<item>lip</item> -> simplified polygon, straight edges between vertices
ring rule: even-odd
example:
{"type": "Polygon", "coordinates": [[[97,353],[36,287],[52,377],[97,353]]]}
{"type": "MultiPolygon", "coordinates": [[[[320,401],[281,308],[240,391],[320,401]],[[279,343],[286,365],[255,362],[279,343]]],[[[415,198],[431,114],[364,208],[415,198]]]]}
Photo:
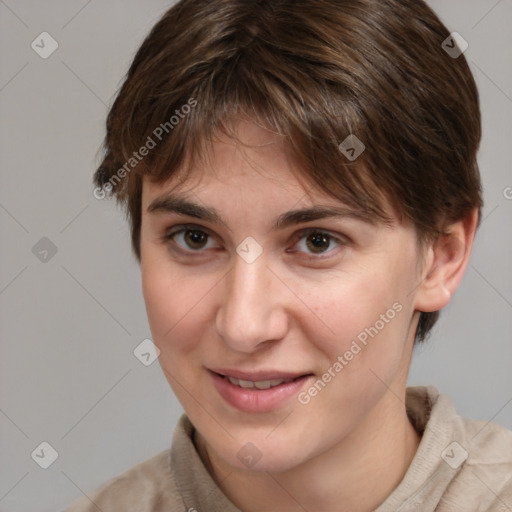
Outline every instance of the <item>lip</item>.
{"type": "Polygon", "coordinates": [[[270,380],[273,378],[296,378],[293,381],[270,388],[262,390],[254,388],[242,388],[233,384],[225,377],[209,369],[209,373],[212,379],[216,389],[220,395],[228,404],[237,409],[244,412],[260,413],[274,410],[281,406],[288,400],[299,392],[313,376],[312,374],[304,375],[276,373],[276,372],[249,373],[229,371],[228,375],[237,378],[254,381],[261,380],[270,380]]]}
{"type": "Polygon", "coordinates": [[[311,373],[310,372],[296,373],[279,371],[277,370],[273,370],[253,372],[245,372],[234,369],[214,368],[209,368],[210,371],[224,376],[234,377],[234,378],[253,381],[257,381],[277,379],[294,379],[311,373]]]}

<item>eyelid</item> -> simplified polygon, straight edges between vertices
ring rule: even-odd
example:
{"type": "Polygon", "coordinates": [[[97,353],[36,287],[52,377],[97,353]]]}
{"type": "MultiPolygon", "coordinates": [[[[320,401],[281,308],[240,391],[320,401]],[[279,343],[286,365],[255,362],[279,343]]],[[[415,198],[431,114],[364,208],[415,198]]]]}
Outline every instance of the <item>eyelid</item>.
{"type": "Polygon", "coordinates": [[[297,231],[294,235],[294,237],[301,237],[305,235],[318,233],[323,234],[329,235],[331,238],[341,242],[347,242],[350,240],[347,236],[340,233],[336,233],[328,229],[321,228],[317,227],[313,227],[309,228],[303,228],[297,231]]]}
{"type": "Polygon", "coordinates": [[[177,224],[170,227],[166,229],[163,238],[168,238],[174,235],[179,232],[184,231],[191,230],[202,231],[210,236],[215,237],[210,231],[209,229],[203,226],[191,223],[186,223],[184,224],[177,224]]]}

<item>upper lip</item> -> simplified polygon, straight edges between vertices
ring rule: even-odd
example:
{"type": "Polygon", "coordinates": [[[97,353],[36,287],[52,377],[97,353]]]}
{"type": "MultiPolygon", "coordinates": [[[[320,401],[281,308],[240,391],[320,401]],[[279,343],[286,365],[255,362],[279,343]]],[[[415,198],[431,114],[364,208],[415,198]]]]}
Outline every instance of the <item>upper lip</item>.
{"type": "Polygon", "coordinates": [[[287,380],[288,379],[293,379],[311,374],[310,372],[306,372],[302,373],[273,370],[246,372],[234,369],[218,368],[211,368],[208,370],[221,375],[254,382],[261,381],[279,379],[287,380]]]}

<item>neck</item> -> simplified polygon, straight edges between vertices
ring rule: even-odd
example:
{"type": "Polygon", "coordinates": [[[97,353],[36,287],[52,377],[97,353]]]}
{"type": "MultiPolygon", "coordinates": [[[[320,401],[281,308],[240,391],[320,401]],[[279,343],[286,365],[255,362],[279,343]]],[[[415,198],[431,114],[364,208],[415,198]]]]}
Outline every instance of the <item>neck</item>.
{"type": "Polygon", "coordinates": [[[389,390],[368,414],[355,431],[327,451],[287,471],[274,473],[238,470],[227,465],[205,442],[201,435],[196,432],[196,444],[200,455],[212,477],[230,500],[244,512],[262,512],[278,508],[282,512],[303,512],[308,509],[319,512],[336,511],[371,511],[378,507],[398,485],[407,471],[419,444],[420,438],[405,413],[405,389],[401,400],[389,390]]]}

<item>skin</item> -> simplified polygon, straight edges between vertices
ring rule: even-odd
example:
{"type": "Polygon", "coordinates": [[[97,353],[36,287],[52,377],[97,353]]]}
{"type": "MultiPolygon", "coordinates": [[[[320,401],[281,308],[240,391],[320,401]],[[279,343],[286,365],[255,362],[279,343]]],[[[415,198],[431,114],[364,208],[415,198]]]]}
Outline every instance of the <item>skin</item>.
{"type": "Polygon", "coordinates": [[[447,305],[466,268],[476,225],[476,212],[449,227],[450,235],[425,247],[421,255],[414,227],[392,212],[393,225],[375,224],[356,218],[327,218],[273,231],[272,224],[285,211],[318,204],[338,206],[343,203],[305,186],[296,177],[293,159],[280,137],[249,122],[238,123],[239,143],[227,138],[214,142],[209,160],[192,167],[192,174],[182,183],[175,177],[161,185],[144,178],[142,202],[141,261],[143,291],[154,342],[160,350],[159,362],[171,387],[196,428],[195,445],[208,470],[230,500],[244,512],[293,511],[370,511],[377,507],[400,484],[421,440],[405,413],[405,391],[419,311],[435,311],[447,305]],[[332,380],[305,405],[294,396],[274,411],[262,413],[241,412],[225,402],[215,389],[206,368],[220,367],[251,371],[271,369],[314,374],[317,380],[350,348],[352,341],[397,302],[402,308],[332,380]],[[219,211],[228,227],[167,211],[146,212],[153,200],[170,192],[219,211]],[[238,245],[250,235],[263,247],[263,254],[249,264],[235,252],[238,245]],[[236,455],[249,441],[261,452],[261,459],[249,469],[236,455]],[[317,249],[311,242],[312,236],[299,231],[312,227],[333,237],[317,249]],[[195,238],[181,234],[165,239],[171,228],[193,223],[195,238]]]}

